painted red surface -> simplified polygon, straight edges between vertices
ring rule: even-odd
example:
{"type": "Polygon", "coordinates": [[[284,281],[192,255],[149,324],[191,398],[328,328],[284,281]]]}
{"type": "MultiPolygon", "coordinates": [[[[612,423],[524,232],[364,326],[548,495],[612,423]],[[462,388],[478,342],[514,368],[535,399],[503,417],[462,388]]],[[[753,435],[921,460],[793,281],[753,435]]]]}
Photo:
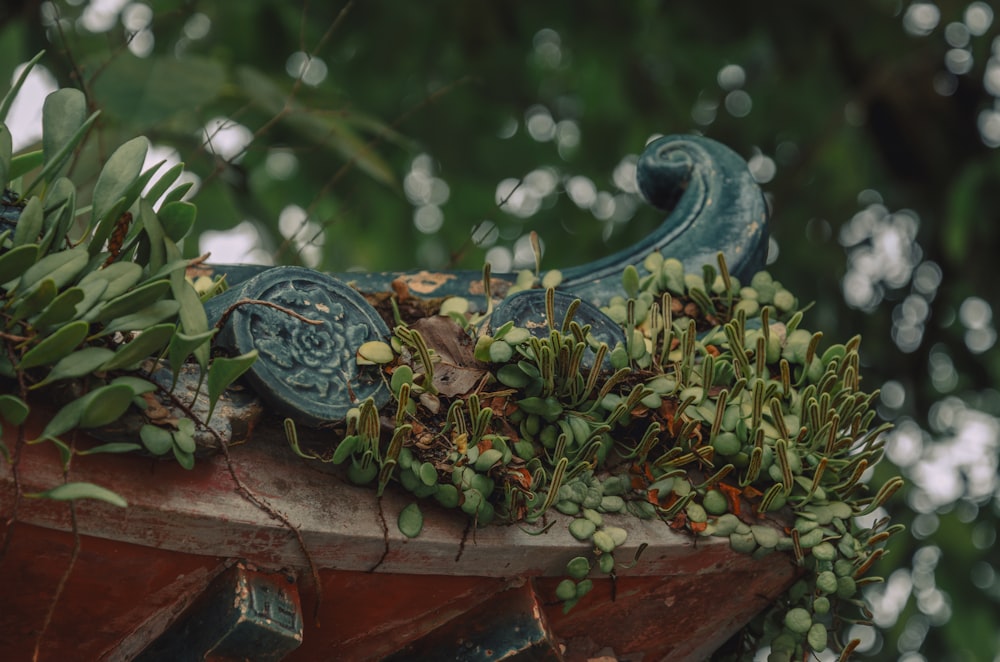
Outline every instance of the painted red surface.
{"type": "MultiPolygon", "coordinates": [[[[481,630],[493,615],[502,626],[504,613],[491,614],[489,604],[540,604],[538,619],[554,634],[553,650],[563,651],[568,661],[611,652],[626,660],[701,660],[791,583],[795,571],[784,555],[761,560],[732,552],[724,540],[694,540],[659,523],[621,519],[630,536],[621,558],[629,560],[640,541],[649,544],[638,564],[615,581],[596,579],[593,591],[566,616],[553,596],[568,559],[590,551],[559,525],[539,537],[526,535],[517,527],[492,526],[469,533],[461,516],[421,503],[426,522],[419,538],[408,539],[395,528],[396,514],[414,498],[393,491],[377,502],[372,491],[347,485],[337,476],[293,456],[278,433],[258,430],[254,442],[232,449],[233,470],[251,491],[297,526],[321,577],[319,589],[313,584],[303,550],[285,525],[242,497],[222,456],[198,461],[193,471],[135,456],[75,457],[68,478],[109,486],[130,501],[126,510],[95,501],[77,502],[80,552],[42,640],[40,660],[128,659],[157,637],[220,572],[239,558],[265,570],[284,570],[298,575],[305,627],[303,645],[287,659],[304,661],[320,659],[376,660],[426,636],[468,632],[465,615],[474,613],[481,630]],[[518,600],[494,597],[507,590],[518,592],[518,600]]],[[[16,497],[9,463],[0,467],[0,527],[8,522],[17,503],[17,522],[0,532],[10,542],[0,561],[0,649],[3,660],[29,660],[73,550],[69,506],[64,503],[16,497]]],[[[64,481],[55,453],[48,444],[22,448],[18,480],[23,492],[40,491],[64,481]]]]}

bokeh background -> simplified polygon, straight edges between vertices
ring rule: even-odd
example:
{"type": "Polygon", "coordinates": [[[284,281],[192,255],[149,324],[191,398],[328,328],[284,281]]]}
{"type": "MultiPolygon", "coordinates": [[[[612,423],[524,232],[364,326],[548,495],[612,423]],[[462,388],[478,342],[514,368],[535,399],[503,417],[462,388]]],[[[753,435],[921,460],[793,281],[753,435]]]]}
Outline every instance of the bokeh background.
{"type": "Polygon", "coordinates": [[[881,390],[879,414],[895,423],[879,473],[905,475],[909,485],[888,507],[894,520],[908,524],[876,571],[887,581],[868,590],[876,627],[854,626],[865,656],[879,660],[1000,660],[1000,555],[997,551],[1000,366],[993,313],[1000,300],[1000,93],[1000,18],[990,2],[873,0],[770,2],[532,2],[515,0],[312,2],[277,0],[6,0],[0,8],[0,79],[10,81],[37,51],[47,51],[7,118],[18,149],[30,149],[39,137],[41,101],[57,86],[81,87],[102,118],[71,173],[80,182],[93,182],[100,160],[125,139],[144,133],[154,146],[151,162],[184,160],[200,212],[195,236],[184,245],[189,256],[211,250],[213,262],[299,263],[324,270],[479,267],[488,260],[497,272],[531,266],[530,230],[542,237],[546,269],[598,258],[643,236],[662,220],[636,196],[635,158],[652,135],[697,132],[724,142],[744,156],[772,206],[769,270],[804,301],[816,301],[806,320],[833,342],[863,334],[864,387],[881,390]]]}

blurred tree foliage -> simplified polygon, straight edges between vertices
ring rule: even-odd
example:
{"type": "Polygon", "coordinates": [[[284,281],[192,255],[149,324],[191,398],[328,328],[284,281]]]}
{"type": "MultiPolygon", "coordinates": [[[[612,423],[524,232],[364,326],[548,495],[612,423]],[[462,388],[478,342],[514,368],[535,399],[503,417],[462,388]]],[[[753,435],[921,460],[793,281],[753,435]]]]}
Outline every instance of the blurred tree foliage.
{"type": "Polygon", "coordinates": [[[886,453],[914,482],[892,515],[911,526],[881,564],[888,583],[870,593],[885,636],[867,634],[865,648],[873,659],[989,660],[1000,654],[996,625],[1000,588],[995,540],[1000,507],[997,471],[1000,364],[992,312],[1000,303],[993,270],[1000,241],[1000,105],[1000,24],[988,3],[961,0],[758,3],[727,2],[531,3],[516,0],[340,3],[200,0],[18,0],[0,7],[0,77],[9,80],[16,66],[42,48],[55,85],[80,87],[103,116],[75,167],[84,177],[117,144],[139,133],[178,153],[198,179],[199,232],[253,228],[259,237],[259,257],[341,271],[352,268],[479,267],[487,255],[497,267],[525,265],[525,233],[536,229],[547,246],[544,265],[555,268],[593,259],[638,239],[659,222],[657,214],[637,201],[629,165],[652,134],[698,131],[728,144],[747,158],[773,206],[771,271],[802,299],[816,301],[810,325],[839,340],[863,333],[868,388],[883,387],[882,415],[899,423],[886,453]]]}

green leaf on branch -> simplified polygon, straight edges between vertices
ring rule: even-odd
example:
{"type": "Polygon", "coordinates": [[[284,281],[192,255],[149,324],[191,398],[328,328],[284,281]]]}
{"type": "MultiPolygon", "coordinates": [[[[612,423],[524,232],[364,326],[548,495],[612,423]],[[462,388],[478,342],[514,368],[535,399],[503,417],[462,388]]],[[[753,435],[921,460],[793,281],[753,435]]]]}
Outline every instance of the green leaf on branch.
{"type": "Polygon", "coordinates": [[[247,371],[257,359],[258,351],[254,349],[247,353],[233,358],[221,357],[214,359],[209,369],[207,380],[210,405],[206,421],[210,421],[216,405],[223,392],[237,379],[247,371]]]}
{"type": "Polygon", "coordinates": [[[169,342],[176,328],[173,323],[166,323],[147,328],[135,338],[116,351],[114,357],[101,366],[101,370],[105,371],[126,368],[138,363],[163,349],[169,342]]]}
{"type": "Polygon", "coordinates": [[[125,442],[112,442],[93,447],[83,451],[76,451],[76,454],[82,456],[109,453],[124,453],[143,449],[140,444],[125,442]]]}
{"type": "Polygon", "coordinates": [[[81,428],[95,428],[107,425],[119,419],[129,407],[135,394],[130,385],[121,383],[115,383],[96,389],[86,396],[84,396],[85,404],[81,412],[78,424],[81,428]]]}
{"type": "Polygon", "coordinates": [[[97,223],[89,247],[91,256],[99,252],[107,239],[117,220],[116,207],[127,208],[131,203],[129,197],[130,191],[141,173],[149,146],[148,139],[140,136],[123,144],[114,151],[105,164],[94,187],[92,207],[92,222],[97,223]],[[119,203],[124,198],[124,204],[119,203]]]}
{"type": "Polygon", "coordinates": [[[41,233],[44,219],[43,214],[42,200],[38,197],[31,197],[25,206],[22,210],[15,229],[13,244],[16,247],[31,244],[36,244],[41,233]]]}
{"type": "Polygon", "coordinates": [[[144,329],[176,315],[179,308],[178,302],[170,299],[164,299],[148,306],[135,313],[117,318],[108,323],[100,335],[107,335],[114,332],[144,329]]]}
{"type": "Polygon", "coordinates": [[[0,395],[0,418],[13,425],[20,425],[25,421],[30,410],[28,405],[22,400],[16,396],[8,394],[0,395]]]}
{"type": "Polygon", "coordinates": [[[29,388],[34,389],[62,379],[72,379],[84,376],[92,373],[114,356],[114,351],[103,347],[86,347],[70,354],[59,360],[43,380],[29,388]]]}
{"type": "Polygon", "coordinates": [[[46,165],[57,164],[68,156],[67,145],[71,149],[75,146],[74,135],[83,126],[87,116],[87,104],[85,95],[80,90],[68,87],[59,89],[49,94],[43,102],[42,117],[42,142],[46,165]]]}
{"type": "Polygon", "coordinates": [[[18,365],[18,370],[26,370],[36,367],[56,362],[72,353],[77,346],[86,338],[89,326],[86,322],[76,321],[61,327],[51,335],[45,338],[23,356],[18,365]]]}
{"type": "Polygon", "coordinates": [[[50,489],[43,492],[33,493],[26,493],[22,496],[30,498],[46,498],[61,501],[81,499],[94,499],[102,501],[124,508],[128,505],[126,500],[116,493],[103,487],[87,482],[71,482],[50,489]]]}
{"type": "Polygon", "coordinates": [[[0,255],[0,284],[6,283],[22,274],[32,265],[37,261],[38,255],[38,246],[33,244],[19,246],[8,251],[0,255]]]}

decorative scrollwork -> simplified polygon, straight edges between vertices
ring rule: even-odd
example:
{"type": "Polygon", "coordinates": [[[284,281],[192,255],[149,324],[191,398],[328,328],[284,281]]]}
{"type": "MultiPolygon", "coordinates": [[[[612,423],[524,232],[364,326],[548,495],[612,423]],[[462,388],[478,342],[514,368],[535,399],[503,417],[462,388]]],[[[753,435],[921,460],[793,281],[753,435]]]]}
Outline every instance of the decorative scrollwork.
{"type": "Polygon", "coordinates": [[[376,372],[357,365],[355,352],[365,341],[388,338],[388,328],[375,311],[357,292],[329,276],[299,267],[278,267],[264,272],[209,303],[210,315],[220,319],[229,311],[230,316],[219,342],[241,353],[256,348],[261,356],[248,375],[255,388],[272,406],[306,424],[316,425],[343,419],[348,409],[368,397],[374,397],[379,406],[388,400],[388,391],[376,372]]]}

